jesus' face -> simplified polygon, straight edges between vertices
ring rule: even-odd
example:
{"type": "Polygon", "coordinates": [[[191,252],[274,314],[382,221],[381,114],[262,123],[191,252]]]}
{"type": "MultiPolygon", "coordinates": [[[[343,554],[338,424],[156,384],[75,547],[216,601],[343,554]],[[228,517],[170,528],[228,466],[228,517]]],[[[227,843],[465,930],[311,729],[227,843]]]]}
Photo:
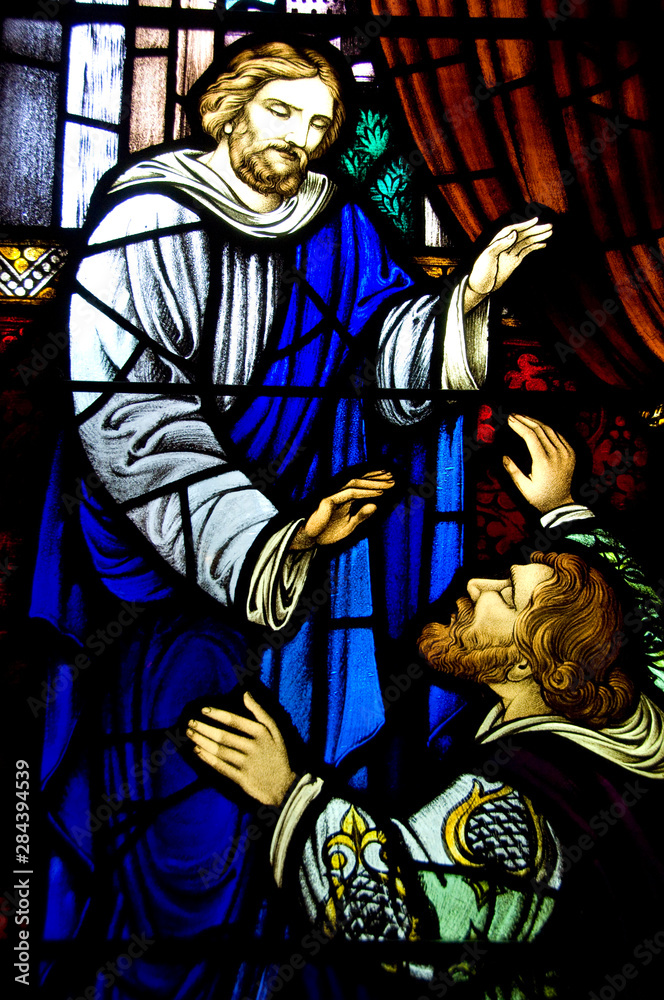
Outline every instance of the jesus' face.
{"type": "Polygon", "coordinates": [[[229,137],[229,151],[231,166],[241,180],[261,193],[276,193],[288,198],[296,194],[303,181],[310,156],[319,145],[333,121],[334,101],[332,93],[319,77],[309,79],[286,80],[282,79],[272,80],[260,89],[254,98],[245,105],[242,116],[237,120],[229,137]]]}
{"type": "Polygon", "coordinates": [[[504,680],[508,670],[520,661],[520,654],[514,643],[514,627],[518,617],[530,603],[538,586],[553,577],[554,573],[551,567],[538,563],[511,566],[509,577],[504,579],[471,579],[467,585],[468,595],[457,600],[457,611],[448,626],[433,624],[426,627],[420,642],[420,648],[431,664],[443,672],[480,683],[496,683],[504,680]]]}

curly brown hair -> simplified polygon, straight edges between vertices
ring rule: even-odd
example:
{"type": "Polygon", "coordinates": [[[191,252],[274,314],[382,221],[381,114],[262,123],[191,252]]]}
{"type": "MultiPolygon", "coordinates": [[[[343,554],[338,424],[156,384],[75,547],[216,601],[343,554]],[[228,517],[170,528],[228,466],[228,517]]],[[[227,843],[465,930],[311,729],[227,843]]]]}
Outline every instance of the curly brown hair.
{"type": "Polygon", "coordinates": [[[517,617],[511,641],[498,643],[480,639],[472,634],[474,603],[465,597],[457,601],[458,612],[447,627],[434,622],[424,627],[419,639],[419,649],[432,667],[447,674],[487,684],[503,682],[510,667],[525,662],[530,665],[534,678],[540,686],[543,699],[553,712],[594,729],[619,723],[627,716],[634,700],[634,684],[617,660],[622,642],[622,615],[615,593],[601,574],[577,555],[533,552],[530,561],[551,567],[553,575],[536,587],[528,605],[517,617]]]}
{"type": "Polygon", "coordinates": [[[593,728],[616,724],[625,718],[634,700],[634,684],[620,664],[616,663],[622,640],[622,614],[615,594],[602,575],[577,555],[533,552],[530,560],[553,568],[554,576],[536,587],[530,605],[519,615],[514,627],[514,642],[520,654],[532,668],[533,675],[541,687],[544,700],[554,712],[593,728]]]}
{"type": "Polygon", "coordinates": [[[341,81],[334,68],[323,55],[313,49],[295,47],[283,42],[272,42],[244,49],[231,60],[228,67],[206,91],[200,99],[199,106],[203,127],[218,143],[223,134],[224,125],[235,120],[263,86],[275,79],[310,79],[318,76],[331,92],[334,101],[333,120],[318,146],[308,158],[314,159],[323,155],[336,139],[345,119],[345,110],[341,95],[341,81]]]}

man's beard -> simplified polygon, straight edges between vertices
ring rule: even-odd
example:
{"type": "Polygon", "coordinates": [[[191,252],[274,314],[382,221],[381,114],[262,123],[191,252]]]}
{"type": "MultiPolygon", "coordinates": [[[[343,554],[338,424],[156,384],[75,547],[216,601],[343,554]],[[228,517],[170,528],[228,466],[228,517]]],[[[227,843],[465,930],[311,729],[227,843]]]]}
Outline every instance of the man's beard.
{"type": "Polygon", "coordinates": [[[260,138],[243,117],[237,124],[229,136],[229,151],[231,166],[240,179],[254,190],[266,194],[275,193],[287,198],[294,196],[298,191],[305,177],[308,164],[308,156],[304,150],[280,139],[265,140],[260,138]]]}
{"type": "Polygon", "coordinates": [[[458,613],[453,615],[448,626],[435,623],[425,626],[419,639],[419,648],[430,665],[443,673],[480,683],[498,683],[505,680],[510,667],[520,662],[522,658],[512,641],[502,645],[479,637],[473,632],[472,621],[474,614],[474,603],[468,598],[462,597],[457,602],[458,613]]]}

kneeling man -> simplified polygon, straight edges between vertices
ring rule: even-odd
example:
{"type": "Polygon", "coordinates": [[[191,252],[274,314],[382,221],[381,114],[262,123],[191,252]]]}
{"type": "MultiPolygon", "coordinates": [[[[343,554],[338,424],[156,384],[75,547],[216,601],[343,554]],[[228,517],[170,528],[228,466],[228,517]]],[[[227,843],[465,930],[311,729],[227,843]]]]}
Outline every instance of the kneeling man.
{"type": "MultiPolygon", "coordinates": [[[[492,984],[489,996],[581,996],[604,988],[606,975],[625,983],[639,972],[639,990],[644,987],[648,935],[664,886],[657,820],[664,774],[664,713],[635,684],[628,670],[621,611],[614,589],[594,566],[576,553],[534,552],[526,565],[512,565],[508,579],[470,580],[449,625],[427,624],[419,640],[421,652],[435,670],[488,687],[498,699],[477,732],[463,771],[410,818],[396,819],[341,795],[313,774],[295,775],[277,724],[247,691],[244,698],[251,719],[217,709],[205,709],[209,722],[191,720],[188,733],[199,757],[258,801],[282,808],[269,851],[276,884],[296,885],[309,918],[327,936],[353,941],[393,941],[395,964],[439,991],[473,976],[481,966],[492,984]],[[453,964],[441,956],[413,963],[406,941],[460,943],[463,952],[453,964]],[[525,949],[516,964],[490,946],[537,940],[537,947],[525,949]]],[[[534,463],[528,478],[507,458],[506,467],[523,493],[576,540],[593,547],[595,526],[590,512],[575,505],[569,492],[575,457],[568,444],[545,425],[527,418],[512,418],[512,427],[527,441],[534,463]]]]}

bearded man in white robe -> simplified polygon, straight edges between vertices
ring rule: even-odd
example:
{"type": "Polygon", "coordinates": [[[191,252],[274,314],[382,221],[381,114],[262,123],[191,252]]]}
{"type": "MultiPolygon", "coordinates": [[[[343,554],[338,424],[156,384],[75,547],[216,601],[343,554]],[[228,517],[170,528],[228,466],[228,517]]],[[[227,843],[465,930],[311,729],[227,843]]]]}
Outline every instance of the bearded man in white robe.
{"type": "MultiPolygon", "coordinates": [[[[387,428],[410,429],[430,415],[436,390],[476,390],[486,375],[488,298],[529,253],[544,247],[552,229],[534,219],[502,229],[450,294],[423,281],[421,287],[394,261],[363,209],[345,201],[329,178],[308,168],[335,141],[345,117],[340,79],[331,62],[313,48],[246,42],[201,100],[202,125],[217,142],[211,154],[185,148],[138,161],[115,180],[90,228],[88,244],[77,274],[70,315],[71,373],[80,442],[101,488],[86,491],[78,522],[93,569],[88,586],[77,581],[78,596],[99,607],[109,595],[142,612],[131,632],[108,651],[97,724],[111,736],[96,765],[122,806],[110,819],[105,848],[110,861],[107,925],[159,935],[191,934],[264,912],[250,890],[253,848],[246,844],[239,863],[218,848],[241,841],[248,817],[217,790],[197,783],[190,763],[174,754],[147,783],[135,778],[153,737],[174,731],[182,706],[228,692],[239,682],[261,678],[288,710],[300,735],[334,766],[372,737],[385,723],[373,629],[383,607],[398,633],[408,611],[388,607],[384,581],[370,571],[378,549],[389,546],[397,579],[406,591],[420,572],[421,527],[408,509],[400,523],[367,537],[351,537],[395,482],[380,451],[367,438],[365,401],[351,389],[354,372],[376,366],[375,405],[387,428]],[[303,603],[307,579],[322,561],[327,571],[321,599],[303,603]],[[210,821],[204,828],[194,820],[203,809],[210,821]]],[[[72,620],[72,595],[54,587],[51,549],[40,556],[33,609],[85,644],[89,609],[72,620]]],[[[53,809],[61,835],[79,856],[79,873],[68,872],[57,892],[77,898],[69,933],[74,934],[89,903],[79,874],[96,866],[91,838],[71,835],[76,809],[65,792],[53,809]]],[[[47,729],[46,775],[58,774],[80,711],[60,703],[47,729]]],[[[208,973],[203,966],[190,995],[205,995],[208,973]]],[[[133,968],[135,990],[148,989],[138,961],[133,968]]],[[[164,995],[175,996],[175,979],[165,976],[164,995]]],[[[85,785],[88,763],[76,767],[85,785]]]]}

